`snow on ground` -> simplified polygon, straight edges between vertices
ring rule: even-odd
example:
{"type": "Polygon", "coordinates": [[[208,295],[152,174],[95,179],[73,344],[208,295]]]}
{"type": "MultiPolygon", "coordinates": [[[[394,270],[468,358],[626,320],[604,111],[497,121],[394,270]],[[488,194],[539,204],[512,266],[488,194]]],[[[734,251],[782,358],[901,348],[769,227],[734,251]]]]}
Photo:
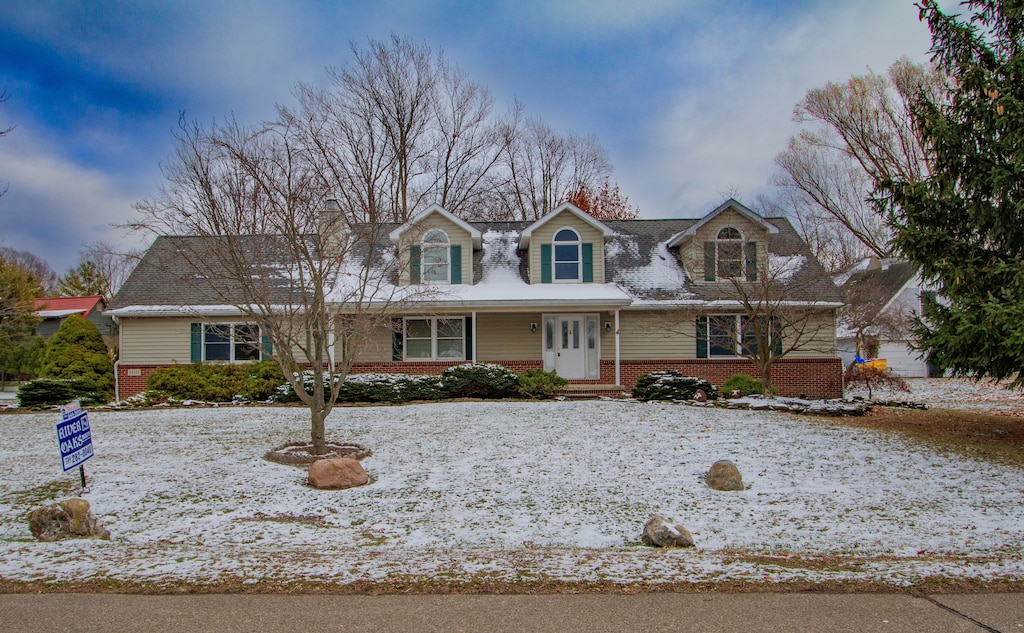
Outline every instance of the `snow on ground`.
{"type": "MultiPolygon", "coordinates": [[[[892,398],[925,403],[934,408],[954,409],[1010,415],[1024,417],[1024,395],[1021,391],[1009,388],[1009,381],[997,382],[987,379],[977,381],[959,378],[937,378],[933,379],[906,379],[911,392],[891,392],[884,389],[875,391],[874,396],[883,399],[892,398]]],[[[847,395],[867,396],[866,390],[848,390],[847,395]]]]}
{"type": "Polygon", "coordinates": [[[723,581],[872,580],[906,586],[927,577],[1024,579],[1024,471],[939,453],[889,435],[787,414],[597,400],[593,402],[500,403],[468,402],[336,409],[327,422],[332,439],[354,440],[371,447],[375,455],[364,460],[372,484],[344,491],[318,491],[303,486],[304,470],[262,460],[266,449],[309,436],[305,410],[296,408],[231,408],[92,412],[90,416],[97,455],[85,465],[92,489],[85,496],[113,534],[112,542],[85,540],[41,544],[31,537],[25,516],[33,508],[77,493],[77,473],[59,473],[53,413],[0,416],[0,578],[19,580],[112,580],[199,583],[231,579],[344,583],[364,581],[424,580],[457,583],[482,580],[642,583],[723,581]],[[697,549],[659,551],[639,545],[641,527],[656,512],[681,522],[694,534],[697,549]],[[749,489],[730,493],[710,491],[701,479],[713,462],[724,457],[737,463],[749,489]],[[827,556],[828,564],[800,563],[827,556]]]}

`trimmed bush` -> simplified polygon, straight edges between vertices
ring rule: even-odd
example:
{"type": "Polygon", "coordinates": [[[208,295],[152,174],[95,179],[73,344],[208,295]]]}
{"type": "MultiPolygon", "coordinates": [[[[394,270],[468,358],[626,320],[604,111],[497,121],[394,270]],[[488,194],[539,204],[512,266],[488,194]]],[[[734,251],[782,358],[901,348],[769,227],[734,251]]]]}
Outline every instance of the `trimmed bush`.
{"type": "Polygon", "coordinates": [[[538,369],[531,369],[525,374],[519,376],[519,393],[525,397],[532,399],[544,399],[553,397],[568,384],[567,380],[559,376],[554,371],[548,372],[538,369]]]}
{"type": "Polygon", "coordinates": [[[520,383],[519,375],[500,365],[481,363],[469,363],[447,368],[442,374],[442,383],[445,390],[453,397],[502,398],[518,396],[520,383]]]}
{"type": "Polygon", "coordinates": [[[161,392],[172,398],[180,400],[199,400],[213,402],[225,402],[234,400],[237,396],[252,401],[264,401],[269,399],[284,381],[283,373],[274,361],[264,361],[257,363],[235,364],[216,364],[200,363],[159,368],[147,380],[147,389],[161,392]]]}
{"type": "Polygon", "coordinates": [[[674,370],[652,372],[638,377],[637,381],[632,393],[635,398],[646,401],[653,400],[690,400],[694,399],[698,390],[703,390],[709,399],[717,399],[719,394],[716,386],[706,380],[696,377],[688,377],[674,370]]]}
{"type": "Polygon", "coordinates": [[[747,374],[734,374],[725,382],[722,388],[722,392],[728,394],[738,389],[742,396],[755,395],[759,395],[763,393],[762,381],[759,379],[747,374]]]}
{"type": "MultiPolygon", "coordinates": [[[[348,376],[339,390],[337,402],[374,402],[401,403],[416,400],[438,400],[446,398],[448,394],[441,386],[441,377],[434,375],[374,374],[354,374],[348,376]]],[[[279,387],[272,400],[283,403],[298,402],[299,398],[288,383],[279,387]]],[[[307,393],[312,393],[314,376],[312,370],[303,373],[303,383],[307,393]]],[[[325,380],[325,389],[329,388],[325,380]]]]}
{"type": "Polygon", "coordinates": [[[93,404],[107,402],[113,397],[114,385],[113,362],[108,354],[106,346],[96,325],[78,315],[69,315],[63,322],[59,330],[49,341],[40,372],[40,378],[80,380],[91,386],[89,397],[93,404]]]}
{"type": "Polygon", "coordinates": [[[104,404],[109,401],[106,391],[90,380],[80,379],[40,378],[21,385],[17,395],[20,407],[42,407],[63,405],[77,399],[85,406],[104,404]]]}

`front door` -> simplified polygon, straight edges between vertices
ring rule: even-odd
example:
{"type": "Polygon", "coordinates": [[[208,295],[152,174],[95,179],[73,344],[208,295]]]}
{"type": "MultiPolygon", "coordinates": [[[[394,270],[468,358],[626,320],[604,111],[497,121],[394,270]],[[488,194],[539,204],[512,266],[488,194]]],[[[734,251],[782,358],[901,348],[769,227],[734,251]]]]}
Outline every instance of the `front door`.
{"type": "Polygon", "coordinates": [[[556,359],[555,368],[558,375],[567,379],[583,379],[587,377],[587,359],[585,339],[585,325],[586,321],[584,315],[566,315],[556,317],[555,348],[556,359]]]}

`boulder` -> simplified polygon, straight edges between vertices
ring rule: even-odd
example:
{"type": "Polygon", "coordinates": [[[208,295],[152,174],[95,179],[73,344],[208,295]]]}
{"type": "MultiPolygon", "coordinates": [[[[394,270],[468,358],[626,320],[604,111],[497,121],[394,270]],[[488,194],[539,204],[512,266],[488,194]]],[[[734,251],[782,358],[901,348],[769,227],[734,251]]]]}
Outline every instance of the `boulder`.
{"type": "Polygon", "coordinates": [[[307,481],[309,486],[320,489],[344,489],[368,484],[368,475],[358,460],[350,458],[330,458],[315,461],[310,466],[307,481]]]}
{"type": "Polygon", "coordinates": [[[710,469],[706,478],[706,483],[710,488],[721,491],[736,491],[744,489],[742,477],[738,469],[734,463],[728,460],[718,460],[710,469]]]}
{"type": "Polygon", "coordinates": [[[694,400],[702,403],[707,401],[708,399],[707,393],[703,389],[698,389],[694,395],[694,400]]]}
{"type": "Polygon", "coordinates": [[[32,533],[38,540],[49,542],[71,538],[98,538],[110,540],[110,533],[103,526],[101,521],[92,514],[89,502],[80,498],[73,498],[55,504],[34,509],[29,515],[29,526],[32,533]]]}
{"type": "Polygon", "coordinates": [[[645,545],[659,547],[694,547],[693,537],[685,527],[660,515],[653,515],[643,528],[641,539],[645,545]]]}

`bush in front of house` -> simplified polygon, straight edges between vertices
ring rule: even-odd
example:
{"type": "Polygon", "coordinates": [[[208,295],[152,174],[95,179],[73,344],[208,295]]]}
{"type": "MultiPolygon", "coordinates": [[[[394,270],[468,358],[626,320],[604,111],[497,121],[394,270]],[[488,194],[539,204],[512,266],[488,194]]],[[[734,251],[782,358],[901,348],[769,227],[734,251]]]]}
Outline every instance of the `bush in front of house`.
{"type": "MultiPolygon", "coordinates": [[[[370,402],[400,403],[418,400],[440,400],[449,396],[441,385],[441,377],[436,375],[372,374],[353,374],[348,376],[340,387],[337,402],[347,403],[370,402]]],[[[273,398],[274,402],[287,403],[299,402],[299,398],[289,383],[278,387],[273,398]]],[[[303,372],[302,381],[306,392],[312,394],[315,377],[312,371],[303,372]]],[[[324,390],[329,389],[329,385],[325,379],[324,390]]]]}
{"type": "Polygon", "coordinates": [[[85,406],[104,404],[109,401],[106,390],[91,380],[68,378],[40,378],[21,385],[17,395],[19,406],[31,408],[64,405],[77,399],[85,406]]]}
{"type": "Polygon", "coordinates": [[[519,376],[519,391],[522,396],[532,399],[545,399],[553,397],[568,384],[567,380],[557,375],[555,371],[546,372],[539,369],[532,369],[519,376]]]}
{"type": "Polygon", "coordinates": [[[212,402],[226,402],[234,400],[238,396],[250,401],[267,401],[285,380],[279,366],[273,361],[263,361],[258,363],[234,364],[219,364],[201,363],[163,367],[154,371],[147,381],[147,389],[165,394],[171,398],[179,400],[198,400],[212,402]]]}
{"type": "Polygon", "coordinates": [[[755,395],[763,394],[763,385],[761,380],[750,375],[746,374],[734,374],[722,385],[722,393],[729,394],[738,390],[742,396],[755,395]]]}
{"type": "Polygon", "coordinates": [[[112,399],[114,390],[114,373],[113,364],[97,326],[79,315],[70,315],[64,320],[56,334],[49,340],[40,371],[40,378],[63,379],[82,382],[77,384],[89,392],[78,397],[84,401],[88,399],[90,404],[103,404],[112,399]]]}
{"type": "Polygon", "coordinates": [[[696,377],[688,377],[675,370],[665,370],[652,372],[638,377],[632,393],[635,398],[645,401],[654,400],[694,400],[698,390],[703,390],[709,400],[718,398],[718,390],[716,386],[704,379],[696,377]]]}
{"type": "Polygon", "coordinates": [[[441,376],[443,388],[453,397],[500,398],[515,397],[519,395],[520,379],[518,374],[500,365],[484,363],[468,363],[445,369],[441,376]]]}

